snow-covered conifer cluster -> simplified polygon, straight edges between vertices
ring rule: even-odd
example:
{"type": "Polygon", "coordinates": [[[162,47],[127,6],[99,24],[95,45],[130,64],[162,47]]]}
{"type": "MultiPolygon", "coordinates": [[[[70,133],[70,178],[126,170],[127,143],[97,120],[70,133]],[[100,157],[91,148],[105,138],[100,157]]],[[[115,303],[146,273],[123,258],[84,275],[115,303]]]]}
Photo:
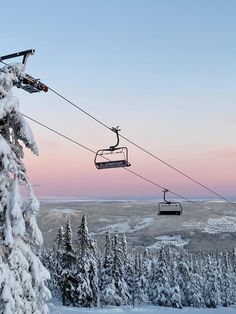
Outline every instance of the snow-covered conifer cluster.
{"type": "Polygon", "coordinates": [[[99,305],[98,272],[96,247],[95,243],[88,233],[87,224],[85,215],[83,215],[82,220],[77,233],[76,244],[76,248],[73,247],[72,240],[73,237],[70,222],[68,220],[65,230],[62,227],[58,229],[57,237],[54,242],[53,248],[44,251],[43,257],[45,265],[47,266],[51,273],[51,279],[49,283],[49,287],[52,291],[54,295],[62,300],[63,305],[71,305],[81,307],[95,307],[99,305]]]}
{"type": "Polygon", "coordinates": [[[39,153],[30,128],[19,109],[18,99],[12,95],[11,89],[16,82],[23,76],[24,66],[20,64],[16,64],[0,68],[0,313],[10,314],[33,313],[48,313],[48,308],[45,303],[50,297],[50,292],[44,282],[49,278],[49,274],[41,262],[38,256],[39,249],[42,245],[42,235],[37,225],[36,218],[39,208],[39,203],[34,194],[26,173],[26,170],[22,162],[24,156],[23,149],[21,142],[35,154],[39,153]],[[22,187],[27,193],[26,197],[22,197],[22,187]]]}
{"type": "Polygon", "coordinates": [[[96,306],[100,303],[101,306],[114,305],[132,305],[137,306],[145,304],[151,304],[169,307],[180,308],[187,306],[194,307],[205,307],[214,308],[218,306],[228,306],[236,302],[236,254],[235,250],[220,252],[189,252],[181,248],[167,246],[158,250],[145,250],[141,248],[135,248],[127,250],[126,236],[120,237],[106,233],[101,251],[95,250],[95,245],[88,233],[85,215],[83,217],[78,232],[78,238],[73,240],[71,229],[69,240],[67,235],[68,223],[64,232],[62,227],[58,229],[58,235],[54,245],[54,249],[47,249],[44,253],[45,262],[50,270],[52,279],[49,283],[54,295],[58,297],[67,305],[91,307],[96,306]],[[63,256],[68,255],[68,248],[73,257],[70,266],[63,268],[63,256]],[[72,241],[77,247],[72,249],[72,241]],[[66,273],[71,275],[62,277],[66,273]]]}

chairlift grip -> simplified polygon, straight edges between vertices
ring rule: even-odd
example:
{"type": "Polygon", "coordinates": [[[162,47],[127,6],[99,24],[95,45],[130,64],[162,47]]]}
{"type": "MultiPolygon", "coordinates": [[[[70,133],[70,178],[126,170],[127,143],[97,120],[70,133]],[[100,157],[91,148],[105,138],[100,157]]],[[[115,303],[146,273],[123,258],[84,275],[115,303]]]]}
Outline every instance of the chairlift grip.
{"type": "Polygon", "coordinates": [[[120,130],[118,125],[117,128],[113,127],[112,126],[111,130],[116,133],[117,138],[117,142],[116,145],[112,146],[111,145],[109,149],[112,151],[119,145],[119,132],[120,130]]]}
{"type": "Polygon", "coordinates": [[[166,200],[166,193],[169,192],[168,189],[164,189],[163,191],[164,195],[163,193],[163,198],[166,203],[170,204],[171,202],[166,200]]]}

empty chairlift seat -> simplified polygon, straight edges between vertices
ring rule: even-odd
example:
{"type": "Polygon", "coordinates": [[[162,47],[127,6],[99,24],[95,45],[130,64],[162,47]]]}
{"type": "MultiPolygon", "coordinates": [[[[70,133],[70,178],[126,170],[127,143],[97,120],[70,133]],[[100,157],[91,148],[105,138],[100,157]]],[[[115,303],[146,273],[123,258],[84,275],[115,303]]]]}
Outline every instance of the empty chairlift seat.
{"type": "Polygon", "coordinates": [[[177,202],[167,201],[165,197],[165,195],[168,191],[166,188],[164,191],[163,189],[164,195],[164,201],[159,203],[158,206],[158,215],[181,215],[183,210],[182,207],[181,203],[177,202]]]}
{"type": "Polygon", "coordinates": [[[128,160],[128,151],[127,147],[117,147],[119,143],[119,133],[118,135],[119,130],[118,127],[116,128],[112,128],[111,130],[115,132],[117,136],[117,144],[107,149],[102,149],[98,151],[97,152],[95,156],[94,163],[97,169],[109,169],[114,168],[127,167],[131,166],[131,165],[128,160]]]}
{"type": "Polygon", "coordinates": [[[97,169],[107,169],[111,168],[128,167],[131,165],[128,161],[128,151],[126,147],[121,147],[113,150],[107,149],[100,150],[96,153],[95,160],[95,165],[97,169]]]}
{"type": "Polygon", "coordinates": [[[182,213],[182,207],[180,203],[178,202],[160,202],[159,204],[159,208],[158,215],[181,215],[182,213]]]}

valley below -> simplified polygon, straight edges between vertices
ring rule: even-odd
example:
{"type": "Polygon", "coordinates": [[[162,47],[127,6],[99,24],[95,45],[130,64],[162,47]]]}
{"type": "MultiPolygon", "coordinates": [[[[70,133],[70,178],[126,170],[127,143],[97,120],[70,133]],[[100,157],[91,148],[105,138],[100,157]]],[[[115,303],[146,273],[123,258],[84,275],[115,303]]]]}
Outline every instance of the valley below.
{"type": "Polygon", "coordinates": [[[44,246],[51,246],[56,237],[57,230],[60,226],[64,227],[67,221],[71,221],[72,230],[75,238],[83,214],[86,214],[89,232],[94,239],[98,242],[98,246],[102,245],[106,233],[108,230],[111,234],[126,235],[127,241],[129,247],[143,247],[153,249],[161,247],[168,244],[185,248],[189,250],[219,250],[230,249],[236,247],[236,207],[228,203],[219,201],[197,201],[201,206],[197,206],[189,202],[182,202],[183,212],[180,216],[173,215],[169,216],[158,215],[158,202],[152,200],[148,201],[136,200],[88,200],[84,201],[75,199],[45,199],[40,201],[41,205],[40,212],[37,219],[39,227],[43,234],[44,242],[44,246]]]}

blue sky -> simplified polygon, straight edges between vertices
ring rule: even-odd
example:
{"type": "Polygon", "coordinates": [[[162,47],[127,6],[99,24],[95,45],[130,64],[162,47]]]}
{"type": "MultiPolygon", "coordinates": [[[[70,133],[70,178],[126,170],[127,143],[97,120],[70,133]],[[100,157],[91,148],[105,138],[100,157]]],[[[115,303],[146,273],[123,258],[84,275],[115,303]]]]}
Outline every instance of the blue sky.
{"type": "MultiPolygon", "coordinates": [[[[1,55],[20,50],[32,48],[36,49],[36,53],[29,61],[27,71],[78,103],[85,109],[111,126],[120,126],[125,135],[139,143],[173,164],[224,194],[233,194],[235,183],[235,164],[236,160],[235,137],[236,65],[235,61],[236,45],[235,41],[236,21],[235,17],[236,1],[165,0],[161,1],[138,0],[96,1],[27,1],[21,2],[16,0],[3,4],[1,18],[1,55]]],[[[98,174],[93,167],[93,158],[34,125],[31,125],[40,148],[40,159],[35,159],[27,154],[26,162],[29,166],[29,172],[35,182],[40,184],[39,194],[80,195],[103,194],[155,194],[153,188],[125,178],[120,173],[98,174]],[[61,162],[68,176],[66,190],[63,177],[59,176],[61,165],[56,166],[51,179],[39,175],[36,169],[45,169],[51,164],[53,156],[58,156],[63,151],[61,162]],[[52,189],[54,176],[61,187],[52,189]],[[117,181],[117,189],[109,189],[111,181],[117,181]],[[99,189],[96,183],[102,181],[104,185],[103,190],[99,189]],[[72,163],[75,168],[65,168],[72,163]],[[89,181],[84,189],[85,178],[89,181]],[[68,179],[72,182],[68,188],[68,179]]],[[[111,134],[51,94],[28,95],[21,91],[15,91],[20,99],[22,111],[70,136],[94,149],[99,149],[110,145],[114,140],[111,134]]],[[[155,161],[130,148],[131,163],[137,171],[171,187],[174,191],[193,195],[206,193],[173,174],[155,161]]]]}

